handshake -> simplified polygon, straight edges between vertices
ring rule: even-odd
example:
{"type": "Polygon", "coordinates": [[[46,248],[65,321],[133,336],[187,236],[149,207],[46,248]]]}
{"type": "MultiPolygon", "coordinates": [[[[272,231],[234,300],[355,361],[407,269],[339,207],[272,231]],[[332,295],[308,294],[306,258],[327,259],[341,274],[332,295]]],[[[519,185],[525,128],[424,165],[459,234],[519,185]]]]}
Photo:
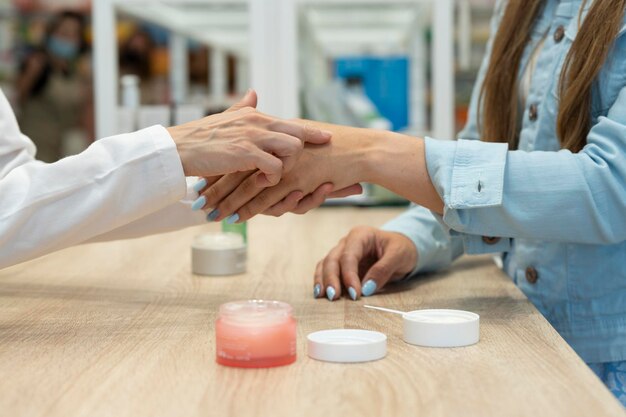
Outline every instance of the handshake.
{"type": "Polygon", "coordinates": [[[279,216],[287,212],[304,213],[322,204],[326,198],[352,195],[362,192],[359,182],[369,180],[365,166],[368,160],[365,154],[370,148],[368,140],[373,131],[301,120],[286,121],[262,114],[255,109],[257,100],[255,92],[250,90],[241,101],[223,113],[168,129],[176,144],[186,174],[203,177],[193,188],[201,194],[191,207],[195,210],[205,209],[208,213],[207,220],[218,221],[225,219],[232,223],[245,221],[258,214],[279,216]]]}
{"type": "Polygon", "coordinates": [[[443,204],[432,184],[426,168],[423,140],[392,132],[335,125],[303,120],[285,121],[256,111],[257,95],[251,89],[240,102],[224,112],[182,125],[168,128],[181,159],[185,175],[203,177],[195,186],[200,195],[191,207],[195,210],[206,209],[208,221],[227,220],[232,223],[245,221],[258,214],[278,216],[288,212],[303,213],[322,204],[326,198],[353,195],[361,192],[360,181],[379,184],[416,203],[438,212],[442,212],[443,204]]]}

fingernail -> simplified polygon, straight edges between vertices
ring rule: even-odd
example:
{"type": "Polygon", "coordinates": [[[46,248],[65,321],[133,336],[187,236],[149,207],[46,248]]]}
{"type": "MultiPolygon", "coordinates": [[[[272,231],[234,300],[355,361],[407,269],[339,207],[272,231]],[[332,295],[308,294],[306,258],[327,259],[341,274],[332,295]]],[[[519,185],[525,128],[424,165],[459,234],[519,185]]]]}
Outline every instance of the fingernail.
{"type": "Polygon", "coordinates": [[[357,296],[356,290],[352,287],[349,287],[348,290],[349,295],[352,300],[356,302],[357,296]]]}
{"type": "Polygon", "coordinates": [[[218,209],[213,209],[207,216],[207,221],[213,222],[217,218],[218,218],[220,213],[218,209]]]}
{"type": "Polygon", "coordinates": [[[362,295],[368,297],[366,296],[371,296],[376,290],[377,286],[376,282],[372,280],[369,280],[363,285],[362,290],[362,295]]]}
{"type": "Polygon", "coordinates": [[[321,292],[321,285],[319,283],[314,286],[314,298],[318,298],[321,292]]]}
{"type": "Polygon", "coordinates": [[[333,134],[331,131],[326,130],[322,130],[321,132],[324,137],[327,138],[331,138],[333,134]]]}
{"type": "Polygon", "coordinates": [[[193,189],[197,192],[200,192],[205,186],[206,188],[207,183],[206,179],[202,178],[193,185],[193,189]]]}
{"type": "Polygon", "coordinates": [[[335,297],[336,293],[335,289],[331,286],[328,286],[326,289],[326,294],[329,301],[333,301],[334,297],[335,297]]]}
{"type": "Polygon", "coordinates": [[[191,208],[193,211],[197,211],[201,209],[205,206],[206,202],[206,198],[205,196],[201,196],[195,200],[192,205],[191,208]]]}
{"type": "Polygon", "coordinates": [[[236,223],[239,219],[239,215],[236,213],[227,218],[226,221],[228,224],[232,224],[236,223]]]}

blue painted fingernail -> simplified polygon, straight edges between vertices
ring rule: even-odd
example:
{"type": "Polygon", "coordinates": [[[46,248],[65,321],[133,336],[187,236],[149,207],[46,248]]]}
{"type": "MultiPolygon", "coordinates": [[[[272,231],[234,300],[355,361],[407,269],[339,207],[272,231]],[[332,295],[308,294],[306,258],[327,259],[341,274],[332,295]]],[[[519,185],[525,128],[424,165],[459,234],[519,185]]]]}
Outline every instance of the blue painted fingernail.
{"type": "Polygon", "coordinates": [[[227,218],[226,221],[228,224],[232,224],[236,223],[239,219],[239,215],[236,213],[227,218]]]}
{"type": "Polygon", "coordinates": [[[334,297],[335,297],[336,293],[335,289],[331,286],[328,286],[326,289],[326,294],[329,301],[333,301],[334,297]]]}
{"type": "Polygon", "coordinates": [[[368,297],[366,296],[371,296],[376,290],[377,286],[376,282],[372,280],[369,280],[363,285],[362,290],[362,295],[368,297]]]}
{"type": "Polygon", "coordinates": [[[318,298],[321,292],[321,285],[319,283],[314,286],[314,298],[318,298]]]}
{"type": "Polygon", "coordinates": [[[200,192],[205,186],[206,188],[207,183],[206,179],[202,178],[193,185],[193,189],[197,192],[200,192]]]}
{"type": "Polygon", "coordinates": [[[348,290],[349,295],[351,299],[355,301],[357,299],[357,295],[356,291],[353,287],[349,287],[348,290]]]}
{"type": "Polygon", "coordinates": [[[207,221],[211,221],[209,222],[215,221],[215,219],[219,217],[220,213],[218,209],[213,209],[207,216],[207,221]]]}
{"type": "Polygon", "coordinates": [[[193,211],[197,211],[203,208],[206,204],[206,198],[205,196],[201,196],[195,200],[192,205],[191,208],[193,211]]]}

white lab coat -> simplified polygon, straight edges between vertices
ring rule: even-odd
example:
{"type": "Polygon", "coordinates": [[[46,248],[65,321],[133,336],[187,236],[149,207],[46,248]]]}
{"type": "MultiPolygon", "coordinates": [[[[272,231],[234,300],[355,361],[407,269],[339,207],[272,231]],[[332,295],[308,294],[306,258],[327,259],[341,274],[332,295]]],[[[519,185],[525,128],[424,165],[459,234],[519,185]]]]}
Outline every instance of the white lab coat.
{"type": "Polygon", "coordinates": [[[15,116],[6,98],[0,89],[0,269],[57,250],[84,242],[128,238],[168,231],[205,222],[204,212],[191,212],[189,199],[196,198],[188,184],[174,143],[166,129],[161,126],[155,126],[132,133],[114,136],[98,140],[82,153],[48,164],[35,159],[36,148],[32,142],[20,132],[15,116]]]}

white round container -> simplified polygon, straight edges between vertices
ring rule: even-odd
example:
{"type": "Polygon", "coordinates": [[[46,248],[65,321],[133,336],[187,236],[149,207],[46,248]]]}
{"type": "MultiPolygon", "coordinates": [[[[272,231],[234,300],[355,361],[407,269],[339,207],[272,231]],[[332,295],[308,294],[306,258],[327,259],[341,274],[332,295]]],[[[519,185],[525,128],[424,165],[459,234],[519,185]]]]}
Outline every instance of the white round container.
{"type": "Polygon", "coordinates": [[[351,363],[364,362],[377,360],[386,356],[387,350],[387,338],[385,334],[379,332],[355,329],[331,329],[310,333],[307,337],[307,344],[308,356],[314,359],[328,362],[351,363]]]}
{"type": "Polygon", "coordinates": [[[460,347],[474,344],[479,341],[479,315],[471,312],[459,310],[437,309],[431,309],[427,310],[416,310],[403,314],[403,335],[404,341],[410,344],[429,347],[460,347]]]}
{"type": "Polygon", "coordinates": [[[192,244],[192,272],[195,274],[213,276],[221,276],[241,274],[246,272],[247,252],[246,245],[241,235],[234,233],[215,232],[196,236],[192,244]]]}

